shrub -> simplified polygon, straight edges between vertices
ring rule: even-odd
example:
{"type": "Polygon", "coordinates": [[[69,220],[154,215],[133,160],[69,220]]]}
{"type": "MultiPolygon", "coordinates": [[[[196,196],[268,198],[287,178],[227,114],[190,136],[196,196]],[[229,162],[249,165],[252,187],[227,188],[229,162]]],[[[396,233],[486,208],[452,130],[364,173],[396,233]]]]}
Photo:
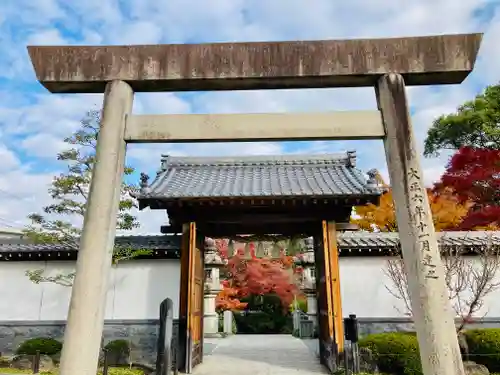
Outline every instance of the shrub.
{"type": "Polygon", "coordinates": [[[232,323],[232,333],[235,334],[238,332],[236,321],[233,316],[232,323]]]}
{"type": "MultiPolygon", "coordinates": [[[[238,333],[262,334],[265,333],[279,333],[279,330],[276,329],[276,323],[273,315],[263,312],[252,312],[247,314],[243,313],[235,313],[234,316],[237,328],[238,333]]],[[[282,329],[281,328],[283,324],[278,328],[282,329]]]]}
{"type": "Polygon", "coordinates": [[[113,340],[107,343],[104,348],[105,349],[109,365],[124,365],[128,364],[128,361],[130,353],[130,348],[128,340],[119,339],[117,340],[113,340]]]}
{"type": "Polygon", "coordinates": [[[293,319],[290,315],[286,321],[286,324],[281,328],[280,333],[283,334],[292,334],[293,332],[293,319]]]}
{"type": "Polygon", "coordinates": [[[290,312],[291,312],[295,311],[295,307],[297,307],[297,310],[299,310],[303,312],[307,312],[307,301],[305,298],[301,298],[297,300],[297,306],[295,306],[295,302],[290,305],[290,312]]]}
{"type": "Polygon", "coordinates": [[[114,340],[110,341],[105,345],[104,349],[109,352],[112,353],[119,353],[128,355],[130,353],[130,349],[129,344],[127,340],[119,339],[118,340],[114,340]]]}
{"type": "Polygon", "coordinates": [[[489,329],[480,329],[468,330],[464,333],[466,337],[470,360],[487,367],[490,372],[500,372],[500,328],[493,328],[489,329]]]}
{"type": "Polygon", "coordinates": [[[51,356],[56,354],[60,352],[62,348],[62,343],[59,341],[52,338],[34,338],[22,342],[16,351],[16,354],[20,355],[21,354],[31,355],[35,355],[38,350],[42,354],[51,356]]]}
{"type": "Polygon", "coordinates": [[[419,355],[418,344],[416,336],[407,333],[399,332],[385,333],[373,334],[362,338],[359,342],[359,346],[370,349],[376,362],[380,372],[384,373],[400,375],[422,375],[421,361],[419,355]]]}
{"type": "Polygon", "coordinates": [[[10,359],[8,357],[4,357],[0,355],[0,368],[7,367],[11,366],[10,365],[10,359]]]}

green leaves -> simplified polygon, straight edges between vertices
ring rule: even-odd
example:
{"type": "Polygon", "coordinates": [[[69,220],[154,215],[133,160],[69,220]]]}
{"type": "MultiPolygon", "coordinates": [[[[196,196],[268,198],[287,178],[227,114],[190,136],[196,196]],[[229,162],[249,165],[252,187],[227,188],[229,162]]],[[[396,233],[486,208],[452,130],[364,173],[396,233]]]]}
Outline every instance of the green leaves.
{"type": "MultiPolygon", "coordinates": [[[[57,160],[66,163],[67,167],[66,172],[54,177],[48,192],[52,199],[52,203],[43,208],[43,213],[33,213],[28,216],[32,223],[23,231],[34,243],[60,243],[76,249],[78,238],[81,233],[81,225],[84,217],[93,168],[96,161],[95,156],[95,149],[99,131],[100,111],[91,111],[81,120],[81,127],[63,141],[68,144],[68,149],[57,154],[57,160]]],[[[138,205],[129,193],[137,187],[123,182],[121,198],[117,218],[117,230],[129,230],[139,227],[139,222],[129,211],[138,205]]],[[[50,282],[66,286],[72,285],[74,273],[49,277],[43,276],[43,270],[26,271],[27,276],[35,283],[50,282]]],[[[149,255],[151,251],[144,249],[135,249],[124,247],[115,247],[113,257],[113,263],[134,258],[140,256],[149,255]]],[[[135,171],[132,167],[125,167],[125,175],[130,175],[135,171]]]]}
{"type": "Polygon", "coordinates": [[[457,112],[442,116],[435,120],[428,132],[425,142],[424,155],[429,156],[433,155],[437,156],[443,150],[457,150],[461,147],[466,146],[477,148],[481,148],[500,149],[500,85],[490,86],[473,100],[465,103],[457,109],[457,112]]]}
{"type": "Polygon", "coordinates": [[[44,282],[48,282],[56,284],[63,286],[70,287],[73,285],[74,278],[76,274],[75,272],[70,273],[66,274],[59,274],[55,276],[44,276],[44,269],[39,269],[35,270],[29,270],[24,273],[33,283],[38,284],[44,282]]]}

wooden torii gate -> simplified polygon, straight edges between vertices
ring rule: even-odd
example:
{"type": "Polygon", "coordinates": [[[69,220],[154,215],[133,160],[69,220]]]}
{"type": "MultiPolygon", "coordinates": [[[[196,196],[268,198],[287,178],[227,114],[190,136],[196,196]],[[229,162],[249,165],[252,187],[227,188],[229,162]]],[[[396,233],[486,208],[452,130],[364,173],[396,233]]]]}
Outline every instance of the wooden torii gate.
{"type": "Polygon", "coordinates": [[[409,114],[405,85],[453,84],[462,82],[473,69],[483,34],[463,34],[420,37],[382,39],[176,45],[27,47],[38,80],[52,93],[105,93],[103,113],[96,151],[96,159],[84,223],[61,360],[61,375],[95,375],[103,326],[106,292],[115,232],[116,220],[127,142],[191,142],[338,139],[383,139],[394,197],[401,245],[407,271],[410,294],[424,372],[428,375],[455,375],[464,373],[455,331],[454,322],[446,291],[444,276],[409,114]],[[315,114],[189,115],[139,116],[132,114],[133,92],[188,91],[354,87],[374,87],[378,104],[378,111],[357,113],[347,112],[315,114]]]}

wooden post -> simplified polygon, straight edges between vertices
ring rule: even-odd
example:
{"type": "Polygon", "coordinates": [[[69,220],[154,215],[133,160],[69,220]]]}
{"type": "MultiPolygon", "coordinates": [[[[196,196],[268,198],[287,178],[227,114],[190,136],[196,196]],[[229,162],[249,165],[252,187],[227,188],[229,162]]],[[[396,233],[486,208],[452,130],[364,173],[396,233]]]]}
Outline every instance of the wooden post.
{"type": "Polygon", "coordinates": [[[464,370],[455,329],[454,318],[448,297],[444,276],[444,270],[441,260],[422,172],[411,123],[405,88],[404,78],[400,75],[391,73],[380,77],[376,88],[378,105],[381,110],[386,132],[385,148],[393,196],[396,209],[396,216],[403,258],[408,278],[408,284],[414,322],[417,333],[424,375],[464,375],[464,370]]]}
{"type": "Polygon", "coordinates": [[[339,353],[344,350],[344,331],[343,327],[342,304],[340,282],[339,258],[337,242],[337,236],[336,223],[331,221],[330,220],[327,224],[329,257],[330,261],[330,273],[332,290],[333,306],[333,320],[335,336],[335,339],[339,353]]]}

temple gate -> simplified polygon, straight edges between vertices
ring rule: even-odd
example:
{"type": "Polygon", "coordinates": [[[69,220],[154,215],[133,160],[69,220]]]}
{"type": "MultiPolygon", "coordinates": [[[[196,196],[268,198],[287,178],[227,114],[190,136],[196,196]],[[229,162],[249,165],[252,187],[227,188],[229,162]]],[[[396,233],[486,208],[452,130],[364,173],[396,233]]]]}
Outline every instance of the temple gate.
{"type": "Polygon", "coordinates": [[[201,362],[198,345],[200,338],[198,333],[201,329],[200,312],[197,307],[201,298],[193,294],[204,289],[197,273],[203,267],[190,265],[190,258],[202,263],[202,240],[206,237],[230,237],[236,235],[267,235],[313,237],[315,248],[318,318],[318,328],[321,362],[332,371],[336,369],[338,353],[343,351],[343,319],[341,309],[337,240],[337,231],[357,229],[349,222],[353,206],[371,203],[377,204],[382,191],[377,184],[374,173],[367,181],[361,171],[357,169],[355,152],[351,151],[344,154],[320,155],[264,156],[214,158],[164,156],[155,179],[149,184],[149,177],[143,174],[140,191],[135,195],[139,202],[139,209],[145,208],[167,210],[169,225],[162,226],[162,232],[172,234],[183,233],[182,250],[180,332],[186,332],[182,339],[182,370],[190,372],[193,366],[201,362]]]}
{"type": "MultiPolygon", "coordinates": [[[[383,139],[395,203],[402,252],[408,274],[408,282],[423,369],[426,375],[462,375],[464,371],[445,285],[444,275],[409,114],[405,85],[449,84],[462,82],[473,69],[483,34],[460,34],[423,37],[357,40],[206,44],[194,45],[28,47],[29,52],[38,80],[53,93],[105,93],[101,125],[96,150],[96,159],[84,223],[61,359],[61,375],[95,375],[103,326],[107,284],[111,261],[127,142],[189,142],[338,139],[383,139]],[[378,111],[319,114],[190,115],[144,116],[132,115],[133,92],[316,88],[374,86],[378,105],[378,111]]],[[[195,317],[188,317],[188,328],[195,321],[195,317]]],[[[194,301],[185,301],[189,311],[194,301]]],[[[325,277],[330,266],[325,260],[325,277]]],[[[188,275],[197,273],[190,267],[188,275]]],[[[238,224],[232,223],[234,234],[238,224]]]]}

